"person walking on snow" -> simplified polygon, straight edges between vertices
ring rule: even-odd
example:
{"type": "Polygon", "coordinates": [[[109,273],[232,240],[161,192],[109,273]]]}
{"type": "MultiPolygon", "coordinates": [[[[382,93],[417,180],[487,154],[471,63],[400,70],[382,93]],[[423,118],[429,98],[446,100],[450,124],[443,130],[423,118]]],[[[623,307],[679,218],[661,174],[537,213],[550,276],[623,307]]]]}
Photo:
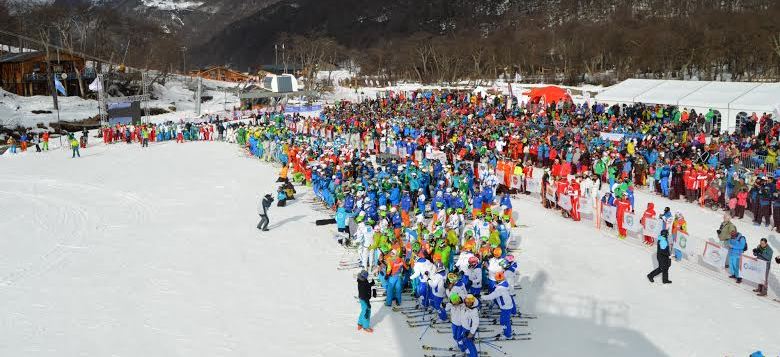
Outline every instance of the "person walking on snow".
{"type": "Polygon", "coordinates": [[[673,282],[669,278],[668,272],[671,265],[671,248],[668,239],[668,230],[662,230],[660,235],[657,240],[657,252],[656,254],[659,266],[654,270],[650,272],[647,276],[650,282],[654,282],[654,277],[662,273],[662,280],[663,284],[669,284],[673,282]]]}
{"type": "Polygon", "coordinates": [[[261,218],[260,222],[258,223],[257,228],[263,231],[268,231],[269,218],[268,217],[267,211],[273,202],[274,200],[270,194],[266,194],[263,199],[262,199],[258,208],[258,213],[261,218]]]}
{"type": "Polygon", "coordinates": [[[369,333],[374,332],[370,325],[371,308],[370,301],[372,288],[375,284],[375,280],[368,281],[368,273],[366,270],[362,270],[358,276],[357,280],[358,296],[361,307],[361,311],[358,319],[357,328],[359,330],[363,330],[369,333]]]}
{"type": "Polygon", "coordinates": [[[70,144],[72,151],[72,158],[75,158],[77,155],[80,159],[79,145],[79,141],[72,135],[74,134],[68,134],[68,140],[70,144]]]}

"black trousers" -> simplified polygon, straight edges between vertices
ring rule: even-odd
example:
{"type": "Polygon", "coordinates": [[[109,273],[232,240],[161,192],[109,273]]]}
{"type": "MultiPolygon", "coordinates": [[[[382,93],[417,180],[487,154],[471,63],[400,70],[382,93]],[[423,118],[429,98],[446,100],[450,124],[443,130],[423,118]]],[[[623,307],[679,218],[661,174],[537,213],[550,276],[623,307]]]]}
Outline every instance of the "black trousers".
{"type": "Polygon", "coordinates": [[[763,218],[767,227],[770,223],[770,217],[772,214],[772,209],[771,205],[759,205],[758,213],[759,211],[759,213],[757,222],[760,224],[763,218]]]}
{"type": "Polygon", "coordinates": [[[669,281],[669,269],[671,265],[671,258],[665,255],[657,254],[657,259],[659,263],[659,267],[649,273],[648,277],[653,278],[662,273],[662,278],[663,282],[669,281]]]}
{"type": "Polygon", "coordinates": [[[780,232],[780,206],[773,206],[773,218],[775,229],[779,234],[780,232]]]}
{"type": "Polygon", "coordinates": [[[261,219],[257,226],[257,229],[266,230],[268,229],[269,220],[267,214],[260,214],[261,219]]]}

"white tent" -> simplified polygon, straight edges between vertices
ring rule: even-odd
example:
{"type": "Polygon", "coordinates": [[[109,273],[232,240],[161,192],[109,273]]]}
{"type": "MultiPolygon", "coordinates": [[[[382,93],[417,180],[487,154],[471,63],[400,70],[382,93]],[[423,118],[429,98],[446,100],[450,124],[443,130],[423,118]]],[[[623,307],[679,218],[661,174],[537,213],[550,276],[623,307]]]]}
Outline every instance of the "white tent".
{"type": "Polygon", "coordinates": [[[773,113],[780,104],[780,83],[717,82],[703,81],[689,81],[628,79],[599,93],[596,97],[596,101],[608,104],[624,104],[639,103],[673,105],[688,109],[694,109],[700,113],[713,109],[721,115],[721,131],[731,131],[736,128],[738,114],[749,115],[754,112],[760,115],[764,113],[773,113]]]}

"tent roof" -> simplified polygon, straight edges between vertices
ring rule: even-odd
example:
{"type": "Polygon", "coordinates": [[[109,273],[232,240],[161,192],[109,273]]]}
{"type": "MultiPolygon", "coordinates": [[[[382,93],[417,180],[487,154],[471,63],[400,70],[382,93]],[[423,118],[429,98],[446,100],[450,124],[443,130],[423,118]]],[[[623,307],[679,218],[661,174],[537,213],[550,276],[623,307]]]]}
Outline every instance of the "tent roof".
{"type": "Polygon", "coordinates": [[[705,107],[725,109],[726,108],[760,112],[772,112],[780,102],[780,83],[730,82],[695,81],[663,80],[628,79],[599,93],[596,97],[597,101],[611,103],[626,103],[639,102],[651,104],[658,104],[677,105],[681,107],[705,107]]]}
{"type": "Polygon", "coordinates": [[[722,108],[728,108],[729,104],[747,92],[760,85],[756,83],[738,82],[710,82],[698,90],[680,99],[679,104],[682,106],[722,108]]]}
{"type": "Polygon", "coordinates": [[[634,98],[651,89],[663,83],[665,81],[659,80],[628,79],[624,81],[608,88],[597,95],[595,100],[610,102],[633,102],[634,98]]]}
{"type": "Polygon", "coordinates": [[[775,109],[776,105],[780,104],[780,83],[766,83],[758,86],[736,99],[730,104],[730,108],[734,109],[749,110],[759,112],[771,112],[775,109]]]}
{"type": "Polygon", "coordinates": [[[693,93],[708,83],[699,81],[663,81],[660,84],[642,93],[634,98],[634,102],[670,105],[677,105],[680,98],[683,98],[693,93]]]}

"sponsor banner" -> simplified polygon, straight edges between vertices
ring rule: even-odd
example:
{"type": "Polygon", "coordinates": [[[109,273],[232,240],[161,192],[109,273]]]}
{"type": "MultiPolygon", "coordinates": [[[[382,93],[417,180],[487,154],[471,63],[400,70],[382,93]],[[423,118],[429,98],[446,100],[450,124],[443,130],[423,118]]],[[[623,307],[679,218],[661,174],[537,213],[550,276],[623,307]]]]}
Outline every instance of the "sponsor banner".
{"type": "Polygon", "coordinates": [[[570,196],[561,194],[559,198],[558,203],[558,205],[562,208],[567,211],[569,211],[572,209],[571,198],[570,196]]]}
{"type": "Polygon", "coordinates": [[[767,266],[767,261],[760,260],[755,257],[744,255],[742,255],[740,261],[740,276],[744,279],[756,283],[760,284],[764,284],[765,282],[767,266]]]}
{"type": "Polygon", "coordinates": [[[623,217],[623,227],[627,230],[634,233],[640,232],[643,228],[640,223],[640,219],[634,214],[630,213],[625,213],[623,217]]]}
{"type": "Polygon", "coordinates": [[[602,216],[604,220],[604,221],[608,222],[612,224],[616,224],[616,208],[617,207],[606,205],[602,207],[602,216]]]}
{"type": "Polygon", "coordinates": [[[708,264],[716,268],[721,269],[724,267],[726,262],[728,253],[728,249],[717,244],[710,242],[706,242],[702,258],[708,264]]]}
{"type": "Polygon", "coordinates": [[[619,141],[623,140],[624,136],[623,134],[601,132],[600,136],[602,140],[615,141],[619,141]]]}
{"type": "Polygon", "coordinates": [[[646,218],[643,231],[643,235],[648,236],[655,238],[659,236],[663,227],[663,222],[657,219],[646,218]]]}

